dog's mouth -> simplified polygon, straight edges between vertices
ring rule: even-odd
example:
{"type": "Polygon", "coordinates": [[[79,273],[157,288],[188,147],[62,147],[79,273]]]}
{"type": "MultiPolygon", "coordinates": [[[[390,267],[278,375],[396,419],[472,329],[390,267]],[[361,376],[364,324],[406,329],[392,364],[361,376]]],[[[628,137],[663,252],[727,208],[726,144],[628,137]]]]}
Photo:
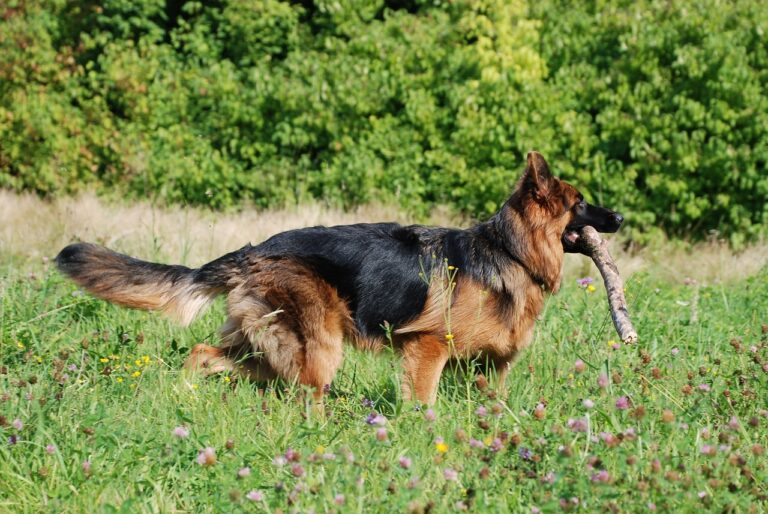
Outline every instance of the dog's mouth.
{"type": "Polygon", "coordinates": [[[567,252],[574,252],[578,251],[578,249],[581,237],[580,236],[579,231],[582,227],[573,228],[571,227],[567,227],[561,238],[564,249],[567,252]]]}
{"type": "Polygon", "coordinates": [[[588,225],[591,226],[600,233],[614,233],[619,229],[624,219],[620,214],[601,207],[588,206],[584,213],[581,214],[568,225],[566,227],[561,237],[562,244],[565,252],[572,253],[581,253],[581,239],[580,232],[582,228],[588,225]]]}

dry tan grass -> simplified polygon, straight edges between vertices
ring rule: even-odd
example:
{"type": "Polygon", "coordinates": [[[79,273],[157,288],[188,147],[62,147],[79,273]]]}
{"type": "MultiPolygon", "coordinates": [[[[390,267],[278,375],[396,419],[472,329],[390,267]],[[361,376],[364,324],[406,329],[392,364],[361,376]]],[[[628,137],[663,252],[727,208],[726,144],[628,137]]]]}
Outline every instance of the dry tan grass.
{"type": "MultiPolygon", "coordinates": [[[[16,194],[0,190],[0,255],[25,260],[34,260],[53,256],[66,244],[76,241],[96,242],[121,252],[142,257],[192,265],[199,265],[249,242],[256,243],[285,230],[315,225],[331,225],[388,220],[409,223],[414,221],[393,206],[367,205],[349,213],[315,204],[281,210],[261,211],[252,209],[237,213],[224,213],[189,207],[157,207],[145,202],[119,203],[106,203],[92,194],[46,201],[30,194],[16,194]]],[[[438,212],[433,218],[441,224],[450,223],[450,215],[438,212]]]]}
{"type": "MultiPolygon", "coordinates": [[[[406,223],[415,221],[393,206],[369,205],[352,212],[345,212],[314,204],[288,209],[267,211],[247,210],[237,213],[212,212],[201,208],[175,207],[170,208],[156,207],[144,202],[118,204],[105,202],[92,195],[44,201],[35,196],[0,191],[0,258],[18,263],[41,262],[44,257],[52,258],[65,244],[78,240],[96,242],[119,251],[147,259],[197,266],[249,242],[256,243],[278,232],[311,225],[329,225],[390,220],[406,223]]],[[[668,243],[630,253],[614,248],[613,253],[625,278],[638,271],[646,271],[661,279],[678,283],[689,277],[704,283],[731,282],[754,274],[768,264],[768,244],[758,244],[736,254],[722,243],[703,243],[691,246],[668,243]]],[[[569,279],[577,275],[598,274],[590,260],[582,256],[568,256],[566,263],[566,275],[569,279]]],[[[437,209],[429,222],[438,225],[467,225],[463,221],[450,215],[447,210],[437,209]]]]}

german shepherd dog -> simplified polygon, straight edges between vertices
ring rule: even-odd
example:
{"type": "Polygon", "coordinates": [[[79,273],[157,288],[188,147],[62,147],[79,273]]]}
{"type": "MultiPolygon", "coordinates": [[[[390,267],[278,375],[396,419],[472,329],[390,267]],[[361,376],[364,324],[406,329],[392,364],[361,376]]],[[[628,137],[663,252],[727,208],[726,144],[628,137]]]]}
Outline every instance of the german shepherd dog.
{"type": "Polygon", "coordinates": [[[541,311],[546,293],[556,293],[560,286],[565,252],[576,252],[580,228],[589,224],[601,232],[616,232],[624,218],[607,208],[589,205],[574,187],[552,176],[544,157],[531,151],[524,174],[501,209],[488,220],[465,230],[387,223],[304,228],[280,233],[257,245],[247,245],[196,269],[141,261],[92,244],[72,244],[61,251],[55,260],[60,270],[93,295],[128,307],[162,311],[186,325],[218,294],[227,294],[228,319],[221,330],[221,346],[195,345],[184,366],[207,374],[228,371],[260,382],[280,378],[311,387],[316,401],[320,401],[341,363],[344,338],[369,349],[391,344],[403,357],[402,397],[433,404],[441,372],[449,359],[483,359],[497,369],[497,386],[503,390],[510,363],[532,341],[534,322],[541,311]]]}

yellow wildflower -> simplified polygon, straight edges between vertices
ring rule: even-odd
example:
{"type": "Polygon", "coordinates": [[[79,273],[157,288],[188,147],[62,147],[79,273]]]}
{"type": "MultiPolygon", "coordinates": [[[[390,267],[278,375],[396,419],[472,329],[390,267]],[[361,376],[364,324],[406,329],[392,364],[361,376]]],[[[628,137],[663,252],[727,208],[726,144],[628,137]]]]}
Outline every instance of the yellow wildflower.
{"type": "Polygon", "coordinates": [[[224,383],[230,383],[231,380],[229,376],[228,375],[224,375],[222,379],[224,383]]]}
{"type": "Polygon", "coordinates": [[[22,349],[22,350],[25,349],[25,345],[19,341],[17,341],[16,344],[17,348],[22,349]]]}
{"type": "Polygon", "coordinates": [[[117,383],[121,383],[123,382],[123,378],[121,377],[117,377],[116,379],[117,383]]]}
{"type": "Polygon", "coordinates": [[[447,444],[441,441],[435,444],[437,452],[442,454],[447,452],[449,448],[447,444]]]}
{"type": "Polygon", "coordinates": [[[592,284],[588,285],[586,289],[588,293],[592,293],[596,291],[596,289],[592,284]]]}
{"type": "Polygon", "coordinates": [[[134,378],[136,378],[140,376],[141,375],[141,371],[137,370],[138,371],[134,371],[131,376],[134,378]]]}
{"type": "Polygon", "coordinates": [[[148,355],[144,355],[142,358],[143,363],[145,364],[149,364],[151,361],[150,362],[150,357],[148,355]]]}
{"type": "Polygon", "coordinates": [[[137,367],[141,367],[143,363],[142,362],[140,359],[136,359],[134,362],[134,363],[137,367]]]}
{"type": "Polygon", "coordinates": [[[109,359],[107,358],[102,357],[98,360],[102,363],[106,363],[109,362],[109,359]]]}
{"type": "Polygon", "coordinates": [[[315,450],[315,453],[318,454],[323,454],[325,451],[325,447],[322,445],[318,445],[315,450]]]}
{"type": "Polygon", "coordinates": [[[455,336],[451,333],[449,333],[445,335],[445,339],[450,342],[451,341],[453,341],[454,337],[455,336]]]}

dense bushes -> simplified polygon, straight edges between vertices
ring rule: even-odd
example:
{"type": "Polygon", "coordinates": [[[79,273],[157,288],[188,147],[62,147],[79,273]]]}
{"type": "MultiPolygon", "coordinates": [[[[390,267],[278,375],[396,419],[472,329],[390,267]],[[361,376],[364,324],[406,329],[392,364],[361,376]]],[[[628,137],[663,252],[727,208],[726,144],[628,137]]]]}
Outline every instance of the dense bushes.
{"type": "Polygon", "coordinates": [[[446,203],[478,217],[494,210],[513,184],[528,148],[542,150],[562,174],[603,203],[624,209],[638,239],[661,227],[671,234],[700,236],[719,228],[736,242],[765,232],[768,221],[768,12],[758,2],[703,0],[692,2],[572,2],[545,0],[528,5],[522,0],[298,0],[226,0],[199,2],[176,0],[10,0],[0,12],[0,186],[56,194],[89,188],[227,208],[247,200],[261,206],[280,205],[312,197],[348,206],[376,199],[396,202],[423,214],[435,203],[446,203]]]}

